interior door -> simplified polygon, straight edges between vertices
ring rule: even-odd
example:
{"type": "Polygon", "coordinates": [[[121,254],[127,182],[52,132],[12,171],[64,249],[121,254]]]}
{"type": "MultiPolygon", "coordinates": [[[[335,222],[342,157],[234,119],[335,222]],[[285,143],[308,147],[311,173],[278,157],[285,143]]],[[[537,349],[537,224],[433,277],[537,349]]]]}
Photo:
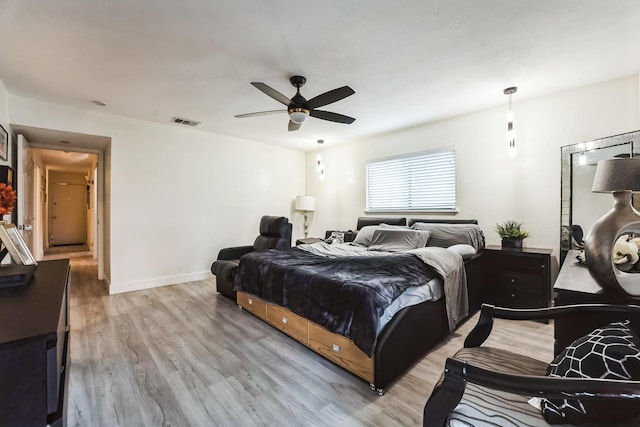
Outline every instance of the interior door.
{"type": "Polygon", "coordinates": [[[51,224],[51,228],[50,232],[51,238],[50,244],[54,246],[84,244],[87,242],[87,234],[86,193],[86,185],[63,183],[51,183],[50,188],[52,201],[51,224]]]}
{"type": "Polygon", "coordinates": [[[29,143],[23,135],[18,135],[17,142],[17,199],[16,203],[17,211],[17,227],[21,232],[23,238],[31,253],[35,255],[34,249],[36,245],[34,240],[36,237],[33,231],[33,226],[35,218],[35,205],[34,176],[35,166],[32,155],[32,151],[29,143]]]}

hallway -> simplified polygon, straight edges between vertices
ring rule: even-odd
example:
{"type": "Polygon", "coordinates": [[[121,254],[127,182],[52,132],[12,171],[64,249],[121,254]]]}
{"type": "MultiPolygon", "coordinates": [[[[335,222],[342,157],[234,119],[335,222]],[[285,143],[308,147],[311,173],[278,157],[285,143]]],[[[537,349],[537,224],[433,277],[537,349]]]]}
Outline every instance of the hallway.
{"type": "Polygon", "coordinates": [[[44,255],[43,260],[59,259],[64,258],[70,258],[87,257],[91,256],[91,252],[86,244],[81,245],[57,246],[53,246],[44,249],[44,255]]]}

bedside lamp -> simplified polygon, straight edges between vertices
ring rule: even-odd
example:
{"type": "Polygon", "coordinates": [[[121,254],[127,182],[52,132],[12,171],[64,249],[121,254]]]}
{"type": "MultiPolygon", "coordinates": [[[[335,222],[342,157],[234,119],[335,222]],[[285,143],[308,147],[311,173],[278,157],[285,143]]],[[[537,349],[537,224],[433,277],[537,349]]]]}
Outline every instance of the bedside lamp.
{"type": "Polygon", "coordinates": [[[598,161],[592,189],[593,192],[612,193],[614,200],[614,207],[599,219],[593,226],[586,237],[584,244],[586,262],[592,276],[601,285],[626,292],[632,295],[640,295],[640,275],[624,273],[617,268],[613,260],[613,246],[619,236],[626,233],[640,235],[640,213],[633,208],[631,201],[632,192],[640,192],[640,158],[615,158],[598,161]]]}
{"type": "Polygon", "coordinates": [[[303,196],[296,196],[295,210],[304,212],[304,237],[307,238],[308,234],[308,215],[307,217],[308,212],[313,212],[315,209],[315,198],[312,196],[303,196]]]}

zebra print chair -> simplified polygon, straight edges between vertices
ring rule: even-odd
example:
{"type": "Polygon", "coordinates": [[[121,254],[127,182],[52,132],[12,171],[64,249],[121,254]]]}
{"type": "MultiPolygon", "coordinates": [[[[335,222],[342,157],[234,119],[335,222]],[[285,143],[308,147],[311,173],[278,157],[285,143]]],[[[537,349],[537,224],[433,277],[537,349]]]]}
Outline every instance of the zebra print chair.
{"type": "MultiPolygon", "coordinates": [[[[638,318],[640,307],[602,304],[564,306],[551,308],[522,310],[499,308],[483,303],[478,323],[466,338],[463,348],[446,361],[444,372],[425,406],[423,422],[424,427],[457,426],[526,426],[569,425],[576,420],[562,413],[571,422],[546,421],[555,414],[535,408],[531,402],[534,396],[545,410],[551,411],[555,408],[551,402],[580,403],[580,408],[600,408],[599,416],[608,418],[596,422],[608,425],[640,426],[640,391],[640,381],[612,379],[577,378],[573,375],[555,376],[552,369],[557,363],[564,363],[562,358],[577,355],[574,346],[584,342],[583,337],[575,341],[557,356],[551,364],[505,350],[481,346],[491,333],[494,318],[517,320],[537,320],[584,315],[587,310],[603,312],[620,319],[638,318]],[[623,419],[613,420],[616,415],[623,419]],[[624,412],[631,408],[631,414],[624,412]]],[[[636,334],[625,329],[624,339],[633,337],[635,345],[620,346],[626,352],[630,347],[633,354],[622,358],[634,357],[635,369],[640,367],[640,353],[636,334]]],[[[635,370],[631,378],[636,379],[639,371],[635,370]]],[[[632,328],[628,322],[621,326],[632,328]]]]}

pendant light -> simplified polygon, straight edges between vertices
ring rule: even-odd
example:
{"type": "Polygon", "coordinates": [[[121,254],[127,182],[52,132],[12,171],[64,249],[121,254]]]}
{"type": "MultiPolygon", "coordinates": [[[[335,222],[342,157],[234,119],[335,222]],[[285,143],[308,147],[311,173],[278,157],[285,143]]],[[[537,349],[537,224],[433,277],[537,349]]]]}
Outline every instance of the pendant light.
{"type": "Polygon", "coordinates": [[[318,143],[320,148],[317,157],[317,171],[319,175],[319,180],[322,181],[324,180],[324,165],[322,162],[321,150],[324,143],[324,140],[317,140],[317,144],[318,143]]]}
{"type": "Polygon", "coordinates": [[[508,153],[509,157],[515,157],[516,155],[515,139],[514,126],[514,118],[512,108],[512,95],[517,92],[517,87],[509,87],[504,90],[504,94],[509,96],[508,106],[507,125],[507,131],[508,153]]]}

